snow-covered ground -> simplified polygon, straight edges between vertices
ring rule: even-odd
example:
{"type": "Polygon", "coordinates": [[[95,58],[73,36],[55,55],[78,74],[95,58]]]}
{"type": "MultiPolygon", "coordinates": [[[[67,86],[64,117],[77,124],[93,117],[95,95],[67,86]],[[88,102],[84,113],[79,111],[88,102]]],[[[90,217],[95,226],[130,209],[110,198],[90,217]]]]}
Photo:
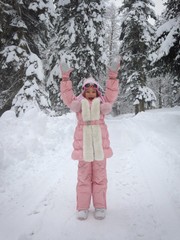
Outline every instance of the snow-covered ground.
{"type": "Polygon", "coordinates": [[[110,133],[111,145],[114,151],[114,156],[108,160],[107,168],[108,174],[108,191],[107,195],[108,205],[107,218],[102,221],[94,220],[92,207],[90,211],[89,218],[85,221],[77,221],[76,216],[76,191],[77,161],[71,160],[72,140],[76,122],[75,115],[71,113],[61,117],[53,118],[47,117],[43,113],[32,110],[20,118],[15,118],[13,111],[6,112],[0,119],[0,240],[71,240],[75,239],[94,240],[180,240],[180,107],[171,109],[153,110],[142,113],[135,116],[131,114],[119,116],[115,118],[108,116],[106,120],[110,133]]]}

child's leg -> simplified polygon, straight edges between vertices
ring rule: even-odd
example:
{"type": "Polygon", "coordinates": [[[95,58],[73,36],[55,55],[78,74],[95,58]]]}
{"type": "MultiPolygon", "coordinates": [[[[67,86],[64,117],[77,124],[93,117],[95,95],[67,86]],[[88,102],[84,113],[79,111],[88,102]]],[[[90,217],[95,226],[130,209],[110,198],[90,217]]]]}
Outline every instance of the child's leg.
{"type": "Polygon", "coordinates": [[[92,182],[91,178],[92,174],[92,164],[89,162],[79,161],[78,168],[78,174],[77,191],[77,210],[82,210],[89,209],[90,205],[92,189],[92,182]]]}
{"type": "Polygon", "coordinates": [[[105,208],[106,210],[106,200],[107,182],[106,164],[106,159],[102,161],[95,161],[93,162],[92,173],[92,182],[93,200],[93,204],[95,208],[105,208]]]}

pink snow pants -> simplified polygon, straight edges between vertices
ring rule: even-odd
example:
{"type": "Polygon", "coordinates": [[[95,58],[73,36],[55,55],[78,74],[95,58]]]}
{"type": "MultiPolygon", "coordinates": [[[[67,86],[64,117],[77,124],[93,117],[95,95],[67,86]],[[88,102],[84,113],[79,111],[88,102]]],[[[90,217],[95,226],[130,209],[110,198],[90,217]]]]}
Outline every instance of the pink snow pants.
{"type": "Polygon", "coordinates": [[[106,210],[106,199],[107,183],[106,164],[106,160],[102,160],[104,161],[97,161],[89,162],[79,161],[78,168],[78,176],[77,189],[76,187],[77,193],[77,210],[82,210],[89,209],[91,201],[91,197],[92,197],[94,208],[105,208],[106,210]]]}

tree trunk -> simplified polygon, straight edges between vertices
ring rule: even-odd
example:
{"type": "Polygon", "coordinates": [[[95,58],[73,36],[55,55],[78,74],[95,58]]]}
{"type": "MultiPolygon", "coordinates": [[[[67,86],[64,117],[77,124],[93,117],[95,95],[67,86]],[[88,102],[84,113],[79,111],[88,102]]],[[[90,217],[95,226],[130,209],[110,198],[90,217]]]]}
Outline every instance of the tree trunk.
{"type": "Polygon", "coordinates": [[[162,82],[160,78],[159,80],[159,87],[158,96],[159,104],[159,108],[162,108],[162,87],[161,82],[162,82]]]}
{"type": "Polygon", "coordinates": [[[142,99],[141,101],[140,99],[139,108],[140,113],[141,111],[145,111],[145,109],[144,104],[145,106],[144,102],[145,104],[144,99],[142,99]]]}
{"type": "Polygon", "coordinates": [[[135,114],[136,116],[139,112],[139,104],[136,104],[135,107],[135,114]]]}

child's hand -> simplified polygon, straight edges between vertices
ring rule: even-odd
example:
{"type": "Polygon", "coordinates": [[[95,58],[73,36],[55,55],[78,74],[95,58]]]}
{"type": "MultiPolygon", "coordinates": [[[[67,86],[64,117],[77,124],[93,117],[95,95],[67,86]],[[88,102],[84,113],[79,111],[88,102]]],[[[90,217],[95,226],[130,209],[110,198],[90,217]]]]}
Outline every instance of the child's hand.
{"type": "Polygon", "coordinates": [[[108,76],[110,77],[108,78],[114,80],[117,79],[117,72],[115,72],[111,70],[109,70],[108,76]]]}
{"type": "Polygon", "coordinates": [[[61,67],[60,65],[60,69],[62,73],[62,81],[66,81],[71,80],[69,78],[70,74],[72,71],[72,69],[69,70],[65,72],[63,72],[61,67]]]}
{"type": "Polygon", "coordinates": [[[108,74],[109,78],[110,79],[114,80],[117,79],[118,73],[118,71],[120,67],[120,62],[117,66],[116,70],[114,70],[114,71],[109,68],[108,74]]]}
{"type": "Polygon", "coordinates": [[[68,71],[63,73],[62,74],[62,81],[68,81],[69,80],[69,76],[70,72],[68,71]]]}
{"type": "Polygon", "coordinates": [[[120,64],[119,64],[116,70],[112,71],[114,70],[109,69],[108,73],[109,79],[116,80],[118,75],[118,71],[120,67],[120,64]]]}

